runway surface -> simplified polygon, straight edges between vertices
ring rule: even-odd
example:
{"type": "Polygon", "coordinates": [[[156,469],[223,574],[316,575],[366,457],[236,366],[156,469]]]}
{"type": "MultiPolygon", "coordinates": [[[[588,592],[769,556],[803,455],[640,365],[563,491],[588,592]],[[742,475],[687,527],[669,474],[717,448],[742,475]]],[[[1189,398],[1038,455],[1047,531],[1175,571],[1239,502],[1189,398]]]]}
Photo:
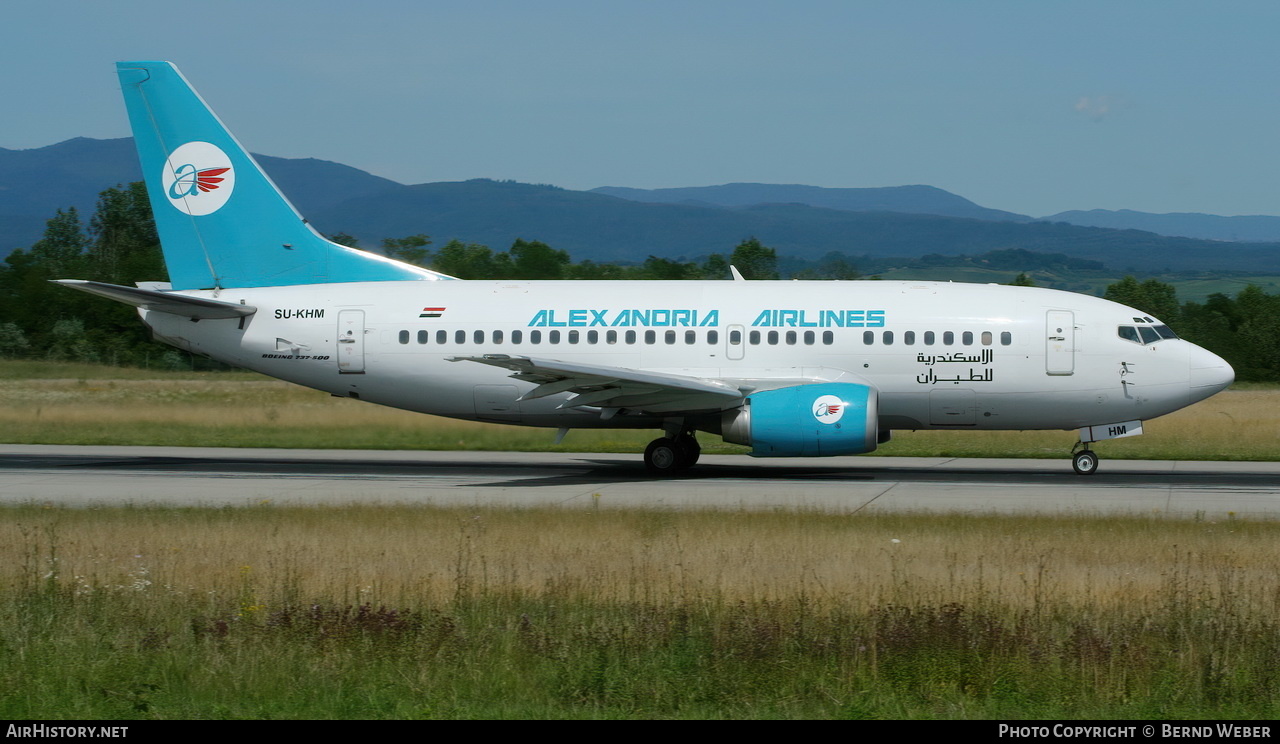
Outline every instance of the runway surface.
{"type": "Polygon", "coordinates": [[[213,505],[391,503],[545,506],[762,509],[801,508],[838,512],[907,510],[976,513],[1157,514],[1185,517],[1280,517],[1280,463],[1254,463],[1104,460],[1095,476],[1075,476],[1068,459],[1054,460],[857,457],[759,460],[742,456],[707,456],[683,478],[657,481],[646,477],[639,455],[483,452],[365,451],[0,445],[0,504],[33,503],[72,506],[119,504],[213,505]]]}

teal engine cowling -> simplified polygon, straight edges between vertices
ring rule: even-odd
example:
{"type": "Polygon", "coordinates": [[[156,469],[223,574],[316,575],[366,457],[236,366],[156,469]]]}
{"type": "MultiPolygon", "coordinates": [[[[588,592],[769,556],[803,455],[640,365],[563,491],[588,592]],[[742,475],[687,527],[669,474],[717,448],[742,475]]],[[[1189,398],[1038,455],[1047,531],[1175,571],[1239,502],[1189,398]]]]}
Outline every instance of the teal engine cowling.
{"type": "Polygon", "coordinates": [[[878,395],[875,389],[867,385],[851,383],[816,383],[756,392],[748,396],[743,406],[722,414],[721,434],[725,441],[752,446],[751,455],[759,457],[827,456],[857,454],[875,451],[878,441],[878,395]]]}

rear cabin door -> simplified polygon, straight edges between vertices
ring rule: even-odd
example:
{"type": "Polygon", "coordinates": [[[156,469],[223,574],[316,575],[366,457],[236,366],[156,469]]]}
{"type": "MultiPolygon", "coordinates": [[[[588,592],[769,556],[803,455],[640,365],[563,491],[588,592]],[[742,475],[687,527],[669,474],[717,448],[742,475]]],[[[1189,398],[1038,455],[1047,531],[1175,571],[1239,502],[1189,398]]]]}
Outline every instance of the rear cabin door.
{"type": "Polygon", "coordinates": [[[365,333],[365,315],[363,310],[341,310],[338,315],[338,329],[337,352],[339,374],[361,374],[365,373],[364,355],[365,333]]]}

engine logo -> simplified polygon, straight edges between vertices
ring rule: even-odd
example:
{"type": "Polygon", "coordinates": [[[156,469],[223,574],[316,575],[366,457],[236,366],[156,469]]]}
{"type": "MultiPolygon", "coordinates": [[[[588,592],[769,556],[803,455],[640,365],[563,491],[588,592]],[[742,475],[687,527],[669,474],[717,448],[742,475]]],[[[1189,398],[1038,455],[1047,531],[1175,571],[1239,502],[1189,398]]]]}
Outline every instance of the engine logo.
{"type": "Polygon", "coordinates": [[[842,418],[845,408],[845,402],[840,398],[834,395],[824,395],[817,398],[813,403],[812,412],[814,416],[821,424],[835,424],[842,418]]]}

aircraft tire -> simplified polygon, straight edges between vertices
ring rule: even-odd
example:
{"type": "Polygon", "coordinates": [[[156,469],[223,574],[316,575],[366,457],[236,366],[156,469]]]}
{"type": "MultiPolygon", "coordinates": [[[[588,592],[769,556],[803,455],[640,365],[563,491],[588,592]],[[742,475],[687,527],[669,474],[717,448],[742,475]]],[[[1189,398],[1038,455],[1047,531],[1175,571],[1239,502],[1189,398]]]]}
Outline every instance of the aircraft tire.
{"type": "Polygon", "coordinates": [[[670,438],[663,437],[652,441],[647,447],[644,456],[645,466],[651,476],[668,476],[676,473],[687,467],[685,450],[677,441],[670,438]]]}
{"type": "Polygon", "coordinates": [[[1073,467],[1076,473],[1080,475],[1091,475],[1096,472],[1099,462],[1097,455],[1091,450],[1086,449],[1076,453],[1073,457],[1073,467]]]}
{"type": "Polygon", "coordinates": [[[686,469],[692,467],[698,462],[701,451],[700,445],[693,436],[686,435],[679,438],[677,442],[682,448],[684,456],[684,462],[682,467],[686,469]]]}

